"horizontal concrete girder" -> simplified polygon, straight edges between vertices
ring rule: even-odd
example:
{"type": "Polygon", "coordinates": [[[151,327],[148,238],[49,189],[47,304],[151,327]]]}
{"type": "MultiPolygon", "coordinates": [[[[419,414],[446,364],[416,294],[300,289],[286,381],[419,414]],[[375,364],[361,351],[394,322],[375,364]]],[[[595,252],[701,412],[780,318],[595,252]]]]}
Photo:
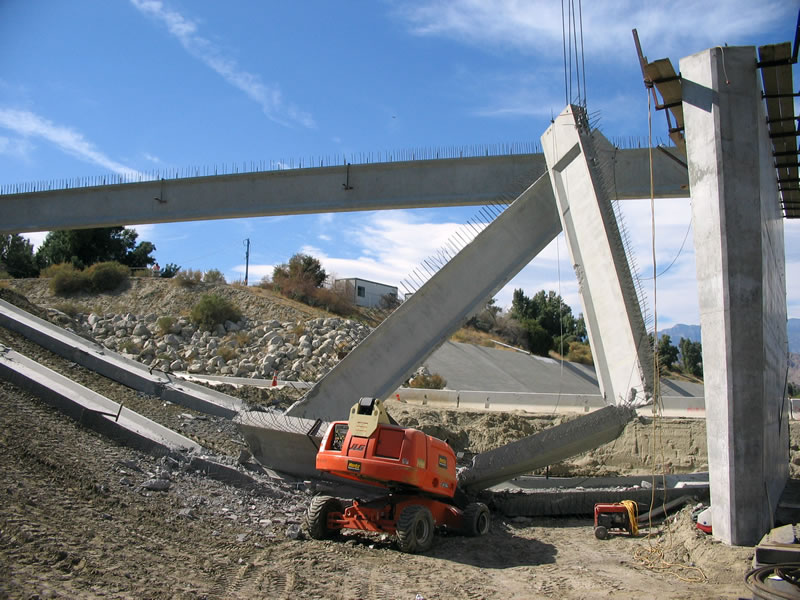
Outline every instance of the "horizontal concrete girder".
{"type": "MultiPolygon", "coordinates": [[[[138,224],[298,214],[474,205],[511,201],[547,170],[543,154],[516,155],[365,164],[174,179],[0,195],[0,234],[138,224]]],[[[649,166],[647,149],[615,150],[609,158],[615,162],[616,195],[620,200],[649,197],[649,166]]],[[[685,165],[670,150],[654,151],[656,197],[688,197],[688,176],[685,165]]]]}

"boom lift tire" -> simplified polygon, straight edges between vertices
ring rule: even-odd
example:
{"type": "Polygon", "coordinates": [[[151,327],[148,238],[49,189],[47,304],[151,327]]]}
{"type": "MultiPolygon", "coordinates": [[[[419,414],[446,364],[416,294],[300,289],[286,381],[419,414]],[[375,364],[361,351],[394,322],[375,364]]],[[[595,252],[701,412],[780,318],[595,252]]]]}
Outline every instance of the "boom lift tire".
{"type": "Polygon", "coordinates": [[[322,495],[313,498],[306,517],[306,525],[310,536],[314,539],[320,540],[333,537],[339,533],[340,529],[333,529],[328,527],[328,517],[330,513],[335,512],[342,513],[344,509],[341,501],[336,498],[322,495]]]}
{"type": "Polygon", "coordinates": [[[399,547],[401,551],[406,553],[425,552],[432,546],[435,526],[431,511],[427,507],[420,505],[413,505],[405,508],[402,512],[398,521],[396,534],[399,547]]]}
{"type": "Polygon", "coordinates": [[[473,537],[482,536],[488,533],[490,526],[490,515],[487,505],[476,502],[468,504],[464,511],[463,522],[464,522],[463,531],[464,535],[473,537]]]}

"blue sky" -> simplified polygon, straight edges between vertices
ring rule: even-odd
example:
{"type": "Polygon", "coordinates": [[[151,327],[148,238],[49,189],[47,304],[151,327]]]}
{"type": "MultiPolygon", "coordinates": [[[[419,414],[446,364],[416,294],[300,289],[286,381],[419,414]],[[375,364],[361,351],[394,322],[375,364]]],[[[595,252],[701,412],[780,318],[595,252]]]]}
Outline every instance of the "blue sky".
{"type": "MultiPolygon", "coordinates": [[[[350,157],[357,153],[536,141],[565,104],[560,2],[474,0],[386,2],[213,2],[202,0],[74,0],[70,2],[7,0],[0,2],[0,184],[116,173],[167,171],[178,168],[261,161],[286,163],[311,156],[350,157]]],[[[478,210],[461,208],[280,217],[136,226],[141,238],[155,243],[157,261],[194,269],[220,268],[230,280],[244,277],[244,238],[251,240],[251,283],[300,250],[318,256],[327,270],[341,277],[363,277],[395,285],[478,210]]],[[[680,58],[714,45],[755,45],[791,40],[798,9],[796,1],[675,1],[670,3],[584,1],[582,14],[588,109],[599,114],[599,127],[610,140],[647,140],[647,102],[630,32],[636,26],[648,58],[670,57],[676,66],[680,58]]],[[[698,322],[689,199],[656,202],[658,271],[677,259],[658,283],[659,327],[698,322]]],[[[508,306],[513,288],[559,290],[576,312],[580,312],[577,288],[562,235],[498,294],[499,305],[508,306]]],[[[651,275],[649,201],[624,203],[627,224],[644,278],[651,275]]],[[[789,316],[800,317],[800,226],[786,221],[789,316]]],[[[664,116],[654,118],[654,136],[666,140],[664,116]]],[[[653,281],[643,281],[651,299],[653,281]]]]}

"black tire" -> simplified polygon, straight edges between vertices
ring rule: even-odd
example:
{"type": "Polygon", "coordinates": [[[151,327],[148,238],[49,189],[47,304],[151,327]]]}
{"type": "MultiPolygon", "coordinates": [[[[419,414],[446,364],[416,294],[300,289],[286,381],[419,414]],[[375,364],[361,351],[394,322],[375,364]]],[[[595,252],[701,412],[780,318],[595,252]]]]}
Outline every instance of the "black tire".
{"type": "Polygon", "coordinates": [[[405,508],[401,514],[397,524],[397,540],[400,551],[408,553],[424,552],[431,548],[433,541],[435,526],[431,511],[427,507],[420,505],[413,505],[405,508]]]}
{"type": "Polygon", "coordinates": [[[490,528],[491,519],[488,508],[484,503],[469,503],[463,513],[463,526],[462,531],[464,535],[474,537],[486,535],[490,528]]]}
{"type": "Polygon", "coordinates": [[[600,525],[600,526],[595,527],[594,532],[595,536],[599,539],[604,540],[608,538],[608,529],[604,526],[600,525]]]}
{"type": "Polygon", "coordinates": [[[320,540],[330,538],[339,533],[340,529],[333,529],[328,527],[328,517],[330,513],[335,512],[342,513],[344,509],[341,501],[336,498],[329,496],[317,496],[312,499],[306,517],[306,525],[309,535],[314,539],[320,540]]]}

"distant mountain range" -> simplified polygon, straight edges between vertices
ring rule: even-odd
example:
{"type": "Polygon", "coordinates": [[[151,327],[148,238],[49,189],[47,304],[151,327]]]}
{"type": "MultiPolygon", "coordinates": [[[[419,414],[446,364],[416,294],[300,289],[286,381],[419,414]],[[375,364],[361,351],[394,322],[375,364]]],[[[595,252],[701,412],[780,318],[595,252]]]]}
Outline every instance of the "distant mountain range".
{"type": "MultiPolygon", "coordinates": [[[[659,331],[659,338],[663,335],[669,335],[671,339],[672,344],[677,347],[681,338],[686,338],[694,342],[701,342],[701,329],[699,325],[692,325],[678,324],[670,328],[659,331]]],[[[787,324],[789,352],[794,353],[800,353],[800,318],[789,318],[787,324]]]]}

